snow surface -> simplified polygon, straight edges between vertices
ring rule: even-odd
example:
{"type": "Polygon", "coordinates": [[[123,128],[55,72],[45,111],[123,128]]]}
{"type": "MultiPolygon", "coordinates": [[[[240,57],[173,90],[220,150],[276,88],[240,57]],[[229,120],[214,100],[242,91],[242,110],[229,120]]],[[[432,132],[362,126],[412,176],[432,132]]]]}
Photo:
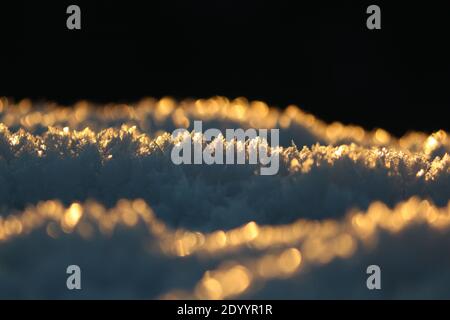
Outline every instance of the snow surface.
{"type": "MultiPolygon", "coordinates": [[[[84,101],[71,108],[27,101],[14,104],[3,98],[0,102],[0,298],[148,298],[207,297],[228,298],[450,298],[450,205],[450,137],[442,130],[431,135],[414,132],[398,139],[380,128],[371,132],[356,126],[346,126],[339,123],[326,124],[292,105],[283,112],[261,103],[218,97],[206,100],[177,102],[168,98],[159,100],[147,99],[133,106],[115,105],[94,107],[84,101]],[[174,142],[168,133],[179,127],[191,128],[192,120],[203,120],[205,128],[281,128],[280,172],[273,176],[256,175],[258,165],[174,165],[169,156],[174,142]],[[340,239],[346,239],[333,255],[328,247],[322,250],[331,256],[313,256],[318,247],[309,248],[305,239],[287,240],[281,244],[272,239],[261,248],[254,244],[264,225],[274,229],[293,225],[300,220],[322,224],[330,221],[339,226],[323,244],[330,247],[340,239]],[[126,210],[120,199],[138,200],[150,208],[158,225],[164,226],[160,233],[149,229],[150,222],[123,215],[125,223],[118,223],[106,233],[101,219],[97,219],[89,204],[95,203],[111,217],[121,217],[126,210]],[[366,239],[350,221],[355,214],[368,214],[372,211],[403,218],[401,225],[378,226],[366,239]],[[66,266],[78,264],[82,271],[82,291],[69,291],[66,287],[66,266]],[[258,271],[258,262],[284,253],[296,270],[286,270],[273,261],[270,274],[258,271]],[[372,264],[380,265],[382,272],[382,290],[368,290],[366,268],[372,264]],[[228,236],[224,248],[204,249],[199,239],[216,236],[220,229],[228,236]],[[80,203],[82,218],[71,228],[64,230],[63,219],[73,203],[80,203]],[[184,236],[195,232],[197,251],[187,252],[168,249],[180,244],[188,249],[184,236]],[[228,278],[246,285],[227,289],[222,281],[226,270],[230,271],[228,278]],[[220,295],[217,287],[201,290],[211,274],[222,286],[220,295]],[[48,206],[55,204],[60,208],[60,216],[50,217],[48,206]],[[87,221],[92,228],[87,237],[80,228],[87,221]],[[243,245],[233,245],[232,230],[243,245]],[[417,208],[417,218],[410,221],[408,214],[417,208]],[[384,205],[383,209],[374,209],[374,203],[384,205]],[[443,217],[436,220],[435,211],[443,217]],[[27,218],[27,213],[40,218],[27,218]]],[[[308,229],[310,239],[324,237],[308,229]]]]}

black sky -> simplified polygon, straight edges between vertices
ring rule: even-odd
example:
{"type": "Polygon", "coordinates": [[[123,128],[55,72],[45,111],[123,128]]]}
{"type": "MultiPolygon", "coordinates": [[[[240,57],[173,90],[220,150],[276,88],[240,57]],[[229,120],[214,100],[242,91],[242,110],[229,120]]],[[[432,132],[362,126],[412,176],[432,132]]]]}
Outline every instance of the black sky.
{"type": "Polygon", "coordinates": [[[23,1],[0,5],[1,60],[0,94],[18,99],[26,97],[56,101],[67,105],[82,98],[102,102],[118,101],[131,102],[146,96],[203,97],[222,95],[232,98],[239,96],[261,100],[280,107],[293,103],[326,120],[360,124],[368,128],[379,126],[398,134],[412,129],[430,131],[450,128],[448,119],[450,72],[448,11],[443,2],[431,1],[416,3],[409,1],[252,1],[178,1],[172,0],[144,1],[140,0],[116,1],[23,1]],[[66,27],[66,6],[77,3],[82,9],[82,31],[69,31],[66,27]],[[366,27],[366,9],[369,4],[378,4],[382,11],[382,30],[369,31],[366,27]]]}

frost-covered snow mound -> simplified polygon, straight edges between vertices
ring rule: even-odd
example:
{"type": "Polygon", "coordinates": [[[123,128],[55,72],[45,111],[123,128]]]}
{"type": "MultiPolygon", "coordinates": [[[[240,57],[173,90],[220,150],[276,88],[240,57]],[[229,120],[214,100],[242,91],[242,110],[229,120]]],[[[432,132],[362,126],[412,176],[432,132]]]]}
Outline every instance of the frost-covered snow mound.
{"type": "Polygon", "coordinates": [[[450,204],[450,139],[447,132],[441,130],[429,135],[415,131],[397,139],[381,128],[370,132],[358,127],[338,123],[326,124],[292,105],[281,111],[261,103],[217,97],[205,100],[183,101],[146,99],[134,105],[93,106],[84,101],[70,107],[24,101],[17,104],[0,99],[0,298],[365,298],[450,298],[450,204]],[[175,165],[171,160],[171,150],[177,142],[170,134],[174,129],[185,128],[190,131],[195,120],[201,120],[206,128],[276,128],[280,129],[280,148],[271,151],[280,154],[280,169],[275,176],[258,175],[259,165],[175,165]],[[66,289],[66,267],[73,264],[80,265],[82,272],[82,291],[66,289]],[[368,290],[366,268],[374,264],[380,266],[382,273],[382,290],[368,290]]]}

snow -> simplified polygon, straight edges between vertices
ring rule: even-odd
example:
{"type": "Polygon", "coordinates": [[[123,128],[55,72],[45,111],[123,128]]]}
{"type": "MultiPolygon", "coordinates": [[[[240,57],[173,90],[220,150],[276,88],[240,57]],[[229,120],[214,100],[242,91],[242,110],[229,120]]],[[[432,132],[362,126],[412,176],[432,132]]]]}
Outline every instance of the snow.
{"type": "Polygon", "coordinates": [[[262,103],[216,97],[208,100],[184,101],[146,99],[133,106],[117,105],[95,106],[83,101],[71,108],[42,103],[0,101],[0,289],[0,298],[173,298],[182,297],[205,298],[450,298],[450,261],[446,253],[450,248],[450,205],[450,140],[443,130],[431,134],[412,132],[398,139],[380,128],[371,132],[358,127],[334,123],[329,125],[293,106],[281,112],[262,103]],[[194,120],[202,120],[205,128],[280,128],[280,171],[274,176],[259,176],[259,165],[174,165],[169,154],[174,144],[169,134],[176,128],[185,127],[190,130],[194,120]],[[304,226],[308,237],[291,239],[277,243],[273,237],[265,246],[261,246],[263,228],[294,230],[298,221],[321,225],[330,238],[304,226]],[[351,222],[354,215],[369,216],[371,211],[402,219],[402,224],[383,225],[381,221],[374,230],[359,229],[351,222]],[[380,265],[382,272],[382,291],[371,291],[366,288],[366,268],[371,264],[380,265]],[[78,264],[82,271],[82,291],[69,291],[66,287],[66,266],[78,264]],[[63,224],[74,203],[80,203],[80,215],[70,228],[63,224]],[[221,286],[221,295],[205,286],[207,270],[221,286]],[[322,254],[311,244],[311,239],[322,239],[325,247],[322,254]],[[292,263],[292,270],[285,270],[276,263],[282,259],[292,263]],[[241,286],[227,288],[222,279],[232,279],[241,286]],[[223,232],[226,240],[222,248],[214,243],[223,232]],[[260,272],[262,258],[271,269],[269,273],[260,272]],[[143,202],[150,213],[139,215],[143,202]],[[415,212],[416,218],[409,218],[410,212],[415,212]],[[332,245],[340,239],[343,245],[332,245]]]}

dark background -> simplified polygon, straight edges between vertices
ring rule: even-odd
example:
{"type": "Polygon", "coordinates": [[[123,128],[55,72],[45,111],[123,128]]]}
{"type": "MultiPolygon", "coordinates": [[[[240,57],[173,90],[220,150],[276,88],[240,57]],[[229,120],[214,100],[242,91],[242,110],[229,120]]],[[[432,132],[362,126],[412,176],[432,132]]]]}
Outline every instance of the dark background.
{"type": "Polygon", "coordinates": [[[22,1],[0,4],[0,94],[17,99],[26,98],[50,100],[68,105],[82,98],[98,102],[133,102],[145,96],[161,97],[169,95],[179,99],[190,97],[195,98],[223,95],[232,98],[240,96],[261,100],[282,108],[289,104],[295,104],[327,121],[335,120],[363,125],[367,128],[383,127],[399,135],[411,129],[429,131],[449,128],[449,109],[450,57],[448,47],[450,28],[450,12],[443,1],[283,1],[241,0],[177,1],[173,0],[83,1],[22,1]],[[66,7],[74,3],[81,7],[82,31],[71,31],[66,28],[66,7]],[[366,7],[374,3],[381,7],[382,30],[366,29],[366,7]]]}

